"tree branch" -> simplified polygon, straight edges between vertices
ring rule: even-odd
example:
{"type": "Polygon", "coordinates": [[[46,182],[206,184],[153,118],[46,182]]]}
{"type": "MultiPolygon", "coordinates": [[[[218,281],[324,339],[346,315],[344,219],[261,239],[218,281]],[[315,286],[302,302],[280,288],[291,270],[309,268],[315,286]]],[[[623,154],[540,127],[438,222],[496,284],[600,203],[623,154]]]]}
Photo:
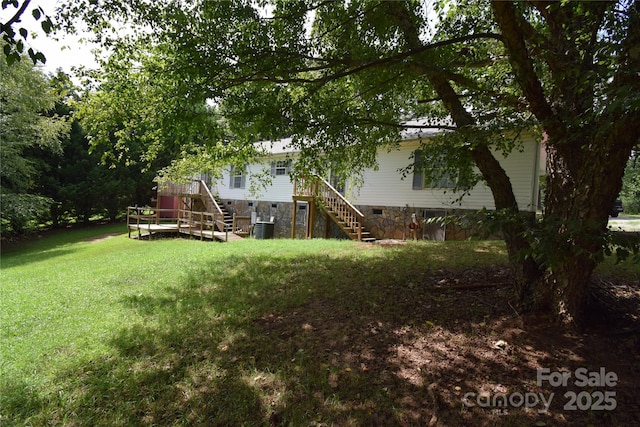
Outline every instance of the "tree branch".
{"type": "Polygon", "coordinates": [[[512,2],[493,0],[492,6],[496,20],[501,30],[503,42],[509,54],[510,62],[520,85],[533,113],[540,122],[544,124],[545,130],[557,137],[565,132],[564,125],[558,120],[546,99],[542,85],[537,76],[531,59],[528,54],[527,47],[517,23],[518,21],[512,2]]]}
{"type": "MultiPolygon", "coordinates": [[[[297,58],[317,63],[325,63],[325,66],[318,65],[288,70],[284,70],[278,74],[287,75],[291,77],[279,77],[261,72],[256,72],[235,78],[224,79],[233,86],[249,82],[269,82],[277,84],[295,83],[324,84],[373,68],[387,67],[399,63],[411,57],[442,47],[474,40],[490,38],[500,40],[501,36],[494,33],[480,33],[455,38],[426,45],[418,45],[404,52],[397,53],[391,56],[369,60],[365,59],[359,60],[354,60],[347,58],[340,59],[317,57],[301,53],[290,55],[289,59],[297,58]],[[300,74],[311,71],[322,71],[324,70],[333,72],[317,78],[299,77],[300,74]],[[341,69],[334,71],[336,65],[343,65],[341,69]]],[[[281,54],[277,49],[267,51],[255,52],[249,56],[253,59],[251,63],[260,64],[260,58],[281,54]]],[[[435,71],[421,65],[420,69],[424,72],[431,72],[435,71]]],[[[249,63],[239,63],[239,65],[249,66],[249,63]]],[[[270,71],[277,70],[274,66],[270,71]]]]}
{"type": "MultiPolygon", "coordinates": [[[[479,170],[491,189],[496,209],[507,209],[518,212],[518,205],[508,176],[486,144],[474,144],[469,153],[479,170]]],[[[464,129],[475,125],[475,119],[466,109],[448,79],[445,73],[433,73],[427,74],[427,79],[451,115],[459,131],[464,131],[464,129]]],[[[397,8],[399,24],[409,45],[414,46],[421,45],[417,30],[409,17],[407,9],[401,6],[397,8]]]]}
{"type": "Polygon", "coordinates": [[[21,6],[13,17],[8,20],[5,24],[2,24],[2,32],[6,32],[5,28],[10,27],[15,23],[20,22],[20,18],[27,8],[31,0],[24,0],[23,4],[21,6]]]}

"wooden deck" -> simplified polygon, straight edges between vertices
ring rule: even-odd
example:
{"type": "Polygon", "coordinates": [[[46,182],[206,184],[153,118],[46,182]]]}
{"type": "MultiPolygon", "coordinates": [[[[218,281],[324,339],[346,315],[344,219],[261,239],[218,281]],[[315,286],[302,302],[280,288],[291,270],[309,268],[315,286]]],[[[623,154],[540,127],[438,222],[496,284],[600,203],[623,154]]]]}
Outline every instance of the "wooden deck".
{"type": "Polygon", "coordinates": [[[147,237],[151,240],[155,234],[173,233],[191,236],[196,238],[228,242],[242,239],[240,234],[244,235],[244,232],[234,233],[232,227],[228,227],[224,222],[214,219],[211,214],[203,212],[180,211],[177,218],[162,216],[163,212],[175,212],[175,210],[149,208],[151,207],[128,207],[127,224],[129,238],[140,238],[147,237]],[[218,231],[221,229],[226,231],[218,231]]]}
{"type": "Polygon", "coordinates": [[[142,225],[128,225],[129,237],[134,239],[148,237],[152,239],[154,235],[165,233],[178,233],[183,235],[187,235],[204,239],[215,240],[223,242],[233,241],[242,239],[242,237],[234,233],[208,230],[202,230],[186,227],[181,227],[179,228],[177,224],[146,224],[142,225]]]}

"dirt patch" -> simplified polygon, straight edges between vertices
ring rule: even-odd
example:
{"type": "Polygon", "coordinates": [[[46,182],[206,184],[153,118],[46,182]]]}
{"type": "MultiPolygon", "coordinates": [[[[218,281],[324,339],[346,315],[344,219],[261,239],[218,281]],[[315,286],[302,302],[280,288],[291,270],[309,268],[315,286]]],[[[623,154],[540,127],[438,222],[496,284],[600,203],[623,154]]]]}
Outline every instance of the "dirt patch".
{"type": "MultiPolygon", "coordinates": [[[[282,347],[278,352],[296,351],[317,359],[317,365],[329,371],[328,386],[345,395],[350,384],[367,381],[369,388],[382,390],[397,405],[391,413],[374,406],[368,407],[368,425],[492,426],[497,425],[534,426],[615,425],[640,425],[640,404],[637,399],[640,382],[640,283],[600,283],[609,299],[617,296],[623,300],[627,311],[622,318],[610,317],[581,334],[568,332],[544,317],[519,314],[510,301],[511,292],[506,271],[500,268],[460,272],[440,271],[423,278],[422,282],[404,292],[395,287],[392,294],[382,296],[381,301],[393,299],[397,311],[376,310],[377,301],[371,301],[368,309],[349,297],[340,300],[318,299],[291,312],[273,313],[258,319],[257,325],[267,337],[280,343],[282,347]],[[553,383],[558,376],[569,376],[562,384],[553,383]],[[582,384],[582,377],[589,378],[588,384],[582,384]],[[466,288],[455,288],[463,282],[466,288]],[[605,385],[603,373],[609,380],[605,385]]],[[[320,399],[328,399],[327,392],[316,391],[320,399]]],[[[359,392],[352,400],[364,399],[359,392]]]]}
{"type": "Polygon", "coordinates": [[[82,241],[93,243],[99,243],[114,237],[122,235],[121,231],[116,233],[108,233],[106,234],[85,239],[82,241]]]}
{"type": "Polygon", "coordinates": [[[383,240],[378,240],[375,242],[377,245],[384,246],[402,246],[407,245],[408,242],[406,240],[392,239],[387,239],[383,240]]]}

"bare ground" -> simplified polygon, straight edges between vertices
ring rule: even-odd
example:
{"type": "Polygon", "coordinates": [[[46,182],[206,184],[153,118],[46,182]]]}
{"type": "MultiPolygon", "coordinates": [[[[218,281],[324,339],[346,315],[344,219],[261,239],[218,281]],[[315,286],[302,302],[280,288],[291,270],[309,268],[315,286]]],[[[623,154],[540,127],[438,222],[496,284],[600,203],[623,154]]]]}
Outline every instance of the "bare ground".
{"type": "MultiPolygon", "coordinates": [[[[361,402],[355,409],[364,413],[357,418],[371,425],[482,426],[502,425],[529,426],[627,426],[640,425],[639,385],[640,381],[640,315],[640,283],[615,283],[595,277],[594,282],[609,307],[622,307],[621,316],[603,312],[601,319],[583,334],[568,333],[544,317],[518,314],[509,302],[508,273],[502,268],[456,272],[442,270],[423,278],[417,289],[407,289],[407,293],[388,295],[398,306],[398,315],[379,315],[374,311],[356,312],[349,310],[348,294],[340,307],[333,301],[318,299],[292,312],[270,314],[257,321],[265,336],[281,343],[280,354],[286,354],[288,349],[302,349],[330,372],[329,383],[337,390],[348,390],[350,382],[369,381],[371,386],[385,390],[393,401],[402,403],[393,413],[382,411],[372,402],[361,402]],[[569,373],[566,383],[554,386],[545,380],[538,382],[537,369],[546,368],[551,372],[569,373]],[[609,382],[598,381],[602,368],[609,382]],[[588,385],[581,384],[584,376],[590,378],[588,385]],[[580,396],[580,401],[572,400],[573,395],[580,396]]],[[[314,397],[321,400],[329,399],[325,392],[315,392],[314,397]]],[[[273,425],[278,424],[278,414],[274,414],[273,425]]]]}

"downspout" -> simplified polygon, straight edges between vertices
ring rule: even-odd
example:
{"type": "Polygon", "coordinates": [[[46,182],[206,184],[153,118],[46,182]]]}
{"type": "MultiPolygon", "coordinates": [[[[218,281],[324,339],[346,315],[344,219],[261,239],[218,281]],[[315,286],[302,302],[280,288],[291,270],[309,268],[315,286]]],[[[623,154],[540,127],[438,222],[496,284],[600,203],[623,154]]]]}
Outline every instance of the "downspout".
{"type": "Polygon", "coordinates": [[[539,197],[540,193],[539,189],[540,181],[540,151],[542,148],[542,142],[536,141],[535,153],[534,158],[534,164],[532,192],[531,199],[533,206],[533,210],[534,214],[537,212],[538,206],[540,203],[539,197]]]}

